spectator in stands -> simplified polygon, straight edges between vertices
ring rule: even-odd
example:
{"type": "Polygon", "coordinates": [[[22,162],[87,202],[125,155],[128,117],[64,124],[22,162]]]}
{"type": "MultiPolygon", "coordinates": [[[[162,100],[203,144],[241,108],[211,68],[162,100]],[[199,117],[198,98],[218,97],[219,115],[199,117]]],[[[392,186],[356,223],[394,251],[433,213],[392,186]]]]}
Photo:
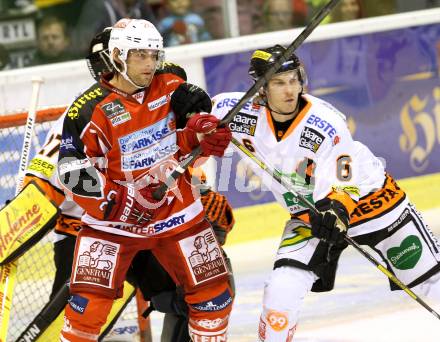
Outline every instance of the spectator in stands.
{"type": "Polygon", "coordinates": [[[372,17],[376,16],[387,15],[396,13],[396,0],[362,0],[362,5],[364,12],[364,17],[372,17]]]}
{"type": "Polygon", "coordinates": [[[262,5],[263,7],[264,0],[237,0],[238,21],[239,27],[239,35],[245,35],[257,33],[264,31],[263,17],[263,13],[261,11],[262,5]]]}
{"type": "Polygon", "coordinates": [[[104,28],[112,26],[121,18],[145,19],[156,25],[156,19],[148,2],[144,0],[85,0],[80,12],[78,20],[73,31],[73,46],[77,52],[78,57],[82,58],[86,56],[88,52],[89,43],[96,33],[103,31],[104,28]]]}
{"type": "Polygon", "coordinates": [[[330,14],[330,22],[336,22],[352,20],[359,19],[363,17],[363,11],[362,4],[360,0],[342,0],[333,10],[330,14]]]}
{"type": "Polygon", "coordinates": [[[293,15],[292,0],[265,0],[263,8],[263,14],[265,18],[265,30],[270,31],[285,30],[293,27],[293,15]]]}
{"type": "MultiPolygon", "coordinates": [[[[310,20],[316,13],[318,11],[327,4],[328,0],[305,0],[307,4],[307,10],[308,20],[310,20]]],[[[330,17],[328,16],[323,19],[321,23],[323,24],[331,22],[330,21],[330,17]]]]}
{"type": "Polygon", "coordinates": [[[169,14],[158,23],[158,28],[164,39],[165,46],[172,46],[203,41],[210,40],[211,36],[207,30],[204,21],[201,16],[191,11],[191,0],[166,0],[165,4],[169,14]]]}
{"type": "Polygon", "coordinates": [[[37,50],[30,64],[31,65],[36,65],[68,61],[74,58],[69,51],[69,47],[70,39],[68,35],[65,22],[56,17],[44,17],[39,23],[37,27],[37,50]]]}
{"type": "Polygon", "coordinates": [[[265,0],[263,6],[263,14],[265,26],[264,31],[272,31],[283,30],[305,25],[307,13],[307,6],[304,0],[265,0]]]}
{"type": "Polygon", "coordinates": [[[306,1],[307,0],[292,0],[293,8],[293,20],[294,26],[304,26],[307,24],[308,8],[306,1]]]}
{"type": "Polygon", "coordinates": [[[210,34],[212,39],[221,39],[227,37],[225,24],[223,10],[224,5],[223,0],[193,0],[192,2],[193,8],[197,9],[197,13],[204,19],[206,29],[210,34]]]}

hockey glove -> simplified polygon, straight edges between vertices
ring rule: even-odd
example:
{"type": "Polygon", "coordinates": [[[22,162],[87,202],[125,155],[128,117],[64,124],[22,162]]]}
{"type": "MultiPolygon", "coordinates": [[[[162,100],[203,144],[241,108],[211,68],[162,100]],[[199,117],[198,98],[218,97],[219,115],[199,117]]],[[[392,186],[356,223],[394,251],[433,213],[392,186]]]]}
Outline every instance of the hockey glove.
{"type": "Polygon", "coordinates": [[[232,133],[228,127],[218,127],[220,120],[213,115],[204,113],[197,113],[189,119],[186,125],[186,129],[192,136],[191,140],[197,140],[201,147],[202,151],[201,155],[206,157],[212,155],[222,157],[232,138],[232,133]]]}
{"type": "Polygon", "coordinates": [[[180,65],[170,62],[164,61],[160,67],[160,68],[156,70],[156,74],[165,73],[170,73],[177,76],[181,78],[185,81],[187,81],[187,76],[186,72],[180,65]]]}
{"type": "Polygon", "coordinates": [[[315,203],[316,209],[320,212],[317,214],[312,211],[309,212],[312,234],[314,236],[332,245],[337,245],[338,247],[345,248],[347,244],[344,239],[345,234],[348,226],[349,220],[348,214],[346,208],[338,201],[325,198],[315,203]]]}
{"type": "Polygon", "coordinates": [[[153,193],[157,188],[157,186],[147,186],[141,189],[136,189],[133,185],[120,186],[119,190],[113,193],[110,200],[105,208],[104,220],[114,221],[143,226],[149,223],[153,218],[158,210],[164,205],[165,201],[161,203],[153,198],[153,193]]]}
{"type": "Polygon", "coordinates": [[[176,116],[176,126],[178,130],[184,128],[188,120],[187,114],[191,113],[200,112],[210,112],[212,108],[211,98],[209,96],[203,89],[195,85],[188,83],[182,83],[174,92],[171,97],[170,105],[172,109],[176,116]]]}
{"type": "Polygon", "coordinates": [[[185,302],[184,297],[183,289],[177,286],[175,291],[164,291],[152,297],[151,298],[151,302],[156,310],[163,313],[172,313],[181,316],[188,317],[188,304],[185,302]]]}
{"type": "Polygon", "coordinates": [[[221,246],[225,244],[227,235],[232,228],[235,221],[233,216],[232,209],[227,201],[226,197],[212,190],[209,190],[201,194],[201,199],[205,212],[205,216],[211,224],[216,235],[218,241],[221,246]]]}

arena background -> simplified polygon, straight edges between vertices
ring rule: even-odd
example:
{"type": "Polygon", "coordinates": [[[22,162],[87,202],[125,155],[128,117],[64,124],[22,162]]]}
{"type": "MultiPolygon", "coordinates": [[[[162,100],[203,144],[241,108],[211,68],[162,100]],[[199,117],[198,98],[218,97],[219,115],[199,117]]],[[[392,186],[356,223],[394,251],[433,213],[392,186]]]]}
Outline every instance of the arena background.
{"type": "MultiPolygon", "coordinates": [[[[440,206],[439,190],[440,168],[440,88],[439,80],[440,32],[440,9],[426,10],[324,25],[319,26],[298,50],[309,77],[308,92],[329,101],[346,115],[354,138],[364,143],[378,156],[383,158],[389,172],[397,178],[421,210],[440,206]]],[[[189,81],[206,88],[211,96],[224,91],[246,91],[251,85],[247,70],[250,56],[253,50],[278,43],[287,45],[299,34],[300,29],[288,30],[167,48],[166,59],[180,64],[187,70],[189,81]]],[[[242,178],[242,172],[237,172],[238,157],[233,154],[224,159],[211,162],[207,168],[210,182],[215,183],[219,190],[227,195],[236,211],[237,224],[227,243],[230,243],[279,235],[279,230],[287,216],[276,204],[271,203],[273,198],[268,191],[251,190],[247,180],[242,178]],[[219,179],[220,169],[223,174],[219,179]]],[[[89,74],[84,60],[43,66],[0,72],[0,113],[4,114],[27,108],[30,96],[32,76],[43,76],[45,80],[40,93],[40,107],[67,105],[72,98],[93,81],[89,74]]],[[[10,136],[0,136],[0,153],[7,155],[14,149],[14,153],[0,164],[0,177],[9,177],[12,170],[17,170],[22,138],[22,131],[10,136]]],[[[13,184],[6,184],[0,194],[0,202],[13,195],[13,184]]],[[[44,132],[39,132],[40,143],[44,137],[44,132]]]]}
{"type": "MultiPolygon", "coordinates": [[[[440,93],[439,75],[440,36],[440,8],[319,26],[298,52],[304,63],[309,77],[308,92],[330,102],[347,115],[349,126],[356,139],[364,143],[386,162],[387,169],[396,177],[418,207],[431,218],[427,220],[436,224],[438,236],[440,231],[437,218],[440,205],[440,93]]],[[[288,216],[273,200],[268,191],[252,190],[248,180],[243,178],[243,171],[235,154],[231,153],[221,160],[211,161],[207,169],[210,181],[230,199],[235,210],[237,224],[228,238],[227,244],[236,267],[239,292],[236,317],[240,317],[231,328],[233,341],[240,341],[237,336],[254,335],[254,328],[261,300],[262,278],[271,267],[271,259],[284,223],[288,216]],[[248,273],[264,262],[267,269],[258,271],[259,276],[252,275],[254,291],[244,290],[245,278],[242,273],[248,273]],[[253,303],[247,312],[248,301],[253,303]]],[[[195,44],[166,49],[167,60],[180,64],[187,70],[189,81],[206,88],[212,96],[219,92],[247,90],[251,84],[247,72],[249,58],[253,50],[278,43],[287,45],[299,34],[300,29],[289,30],[195,44]]],[[[41,90],[40,107],[65,105],[92,82],[84,60],[45,66],[0,72],[0,114],[5,114],[28,108],[31,86],[30,80],[34,76],[43,76],[45,81],[41,90]]],[[[0,204],[13,195],[14,184],[1,181],[16,174],[23,136],[23,129],[0,137],[0,154],[3,158],[0,164],[0,204]]],[[[375,293],[365,300],[364,310],[385,306],[384,288],[364,288],[365,293],[375,293]]],[[[362,276],[370,271],[384,287],[386,282],[370,264],[362,266],[362,260],[355,259],[353,268],[362,276]]],[[[372,283],[364,282],[357,287],[359,274],[355,272],[356,281],[347,285],[346,294],[372,283]]],[[[311,306],[309,317],[320,317],[319,308],[311,306]]],[[[326,315],[331,314],[331,307],[341,299],[336,297],[327,307],[326,315]]],[[[35,142],[33,154],[44,137],[44,131],[38,133],[39,143],[35,142]]],[[[355,298],[352,313],[359,310],[359,298],[355,298]]],[[[342,273],[351,266],[342,264],[342,273]]],[[[408,303],[398,299],[395,303],[408,303]]]]}

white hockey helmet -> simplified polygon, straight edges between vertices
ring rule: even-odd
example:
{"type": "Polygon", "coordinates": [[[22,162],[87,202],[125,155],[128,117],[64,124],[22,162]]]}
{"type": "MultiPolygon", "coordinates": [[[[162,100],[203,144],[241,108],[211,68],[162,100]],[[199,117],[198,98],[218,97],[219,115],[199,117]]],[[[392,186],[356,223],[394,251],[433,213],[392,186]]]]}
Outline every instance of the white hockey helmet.
{"type": "Polygon", "coordinates": [[[129,50],[134,49],[139,49],[158,50],[158,55],[157,66],[161,65],[164,58],[163,39],[160,33],[152,23],[143,19],[129,19],[125,18],[119,20],[112,28],[108,45],[111,61],[115,68],[128,80],[128,76],[126,75],[127,69],[126,61],[127,59],[129,50]],[[113,51],[117,48],[119,51],[119,57],[123,63],[123,69],[122,71],[116,62],[115,64],[113,51]]]}

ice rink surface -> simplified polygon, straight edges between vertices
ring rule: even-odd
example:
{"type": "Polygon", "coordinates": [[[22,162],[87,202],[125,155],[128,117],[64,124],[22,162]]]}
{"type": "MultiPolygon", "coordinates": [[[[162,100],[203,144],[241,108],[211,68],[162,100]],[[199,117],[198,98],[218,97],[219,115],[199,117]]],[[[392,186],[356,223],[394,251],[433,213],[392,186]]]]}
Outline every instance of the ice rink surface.
{"type": "MultiPolygon", "coordinates": [[[[402,291],[394,292],[389,291],[388,278],[350,246],[342,255],[337,275],[335,289],[327,293],[310,293],[306,298],[294,342],[440,342],[440,321],[428,311],[402,291]]],[[[257,332],[264,282],[272,267],[274,255],[278,244],[278,239],[268,239],[230,246],[225,248],[232,261],[236,281],[237,295],[230,321],[229,342],[257,342],[257,332]]],[[[423,213],[438,238],[440,235],[440,208],[423,213]]],[[[154,341],[160,341],[157,333],[160,329],[160,315],[152,313],[154,341]]]]}

